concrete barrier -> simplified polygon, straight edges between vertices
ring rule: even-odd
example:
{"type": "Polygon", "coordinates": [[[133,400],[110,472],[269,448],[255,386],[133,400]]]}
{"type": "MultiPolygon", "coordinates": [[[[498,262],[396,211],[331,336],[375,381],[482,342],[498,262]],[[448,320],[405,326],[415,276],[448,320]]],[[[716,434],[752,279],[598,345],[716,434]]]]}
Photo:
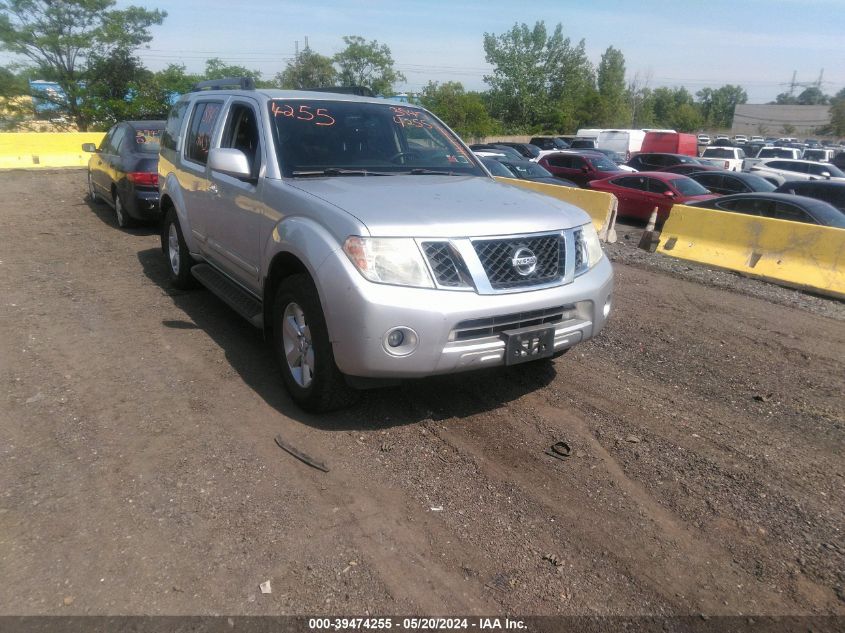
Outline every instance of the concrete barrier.
{"type": "Polygon", "coordinates": [[[746,275],[839,298],[845,298],[845,230],[828,227],[679,205],[675,205],[663,226],[657,252],[674,257],[737,271],[746,275]]]}
{"type": "Polygon", "coordinates": [[[618,201],[614,195],[609,193],[563,186],[502,177],[495,177],[497,181],[529,189],[562,200],[580,208],[589,214],[601,240],[610,243],[615,243],[617,238],[615,229],[618,201]]]}
{"type": "Polygon", "coordinates": [[[0,168],[6,169],[15,168],[24,168],[28,169],[87,166],[91,154],[82,151],[81,146],[84,142],[99,145],[106,133],[102,132],[81,133],[75,132],[49,133],[20,132],[18,133],[0,133],[0,168]]]}

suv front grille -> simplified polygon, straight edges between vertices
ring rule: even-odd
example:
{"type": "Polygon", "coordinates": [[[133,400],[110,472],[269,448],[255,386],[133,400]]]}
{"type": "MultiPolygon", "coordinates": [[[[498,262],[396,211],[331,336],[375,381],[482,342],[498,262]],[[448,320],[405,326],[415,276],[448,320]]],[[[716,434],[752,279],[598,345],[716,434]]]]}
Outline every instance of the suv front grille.
{"type": "Polygon", "coordinates": [[[438,285],[445,287],[465,287],[469,285],[470,276],[460,256],[454,252],[448,242],[426,242],[421,245],[430,265],[438,285]]]}
{"type": "Polygon", "coordinates": [[[493,289],[505,289],[537,285],[553,282],[562,279],[564,275],[565,243],[562,235],[555,235],[512,237],[497,239],[473,241],[473,245],[493,289]],[[530,256],[532,253],[536,258],[536,264],[533,271],[525,272],[528,266],[523,266],[522,273],[514,261],[518,256],[530,256]]]}
{"type": "Polygon", "coordinates": [[[554,324],[572,318],[570,311],[574,310],[574,306],[560,306],[551,308],[485,318],[465,320],[456,324],[450,335],[450,340],[460,341],[481,338],[496,335],[507,330],[546,324],[554,324]]]}

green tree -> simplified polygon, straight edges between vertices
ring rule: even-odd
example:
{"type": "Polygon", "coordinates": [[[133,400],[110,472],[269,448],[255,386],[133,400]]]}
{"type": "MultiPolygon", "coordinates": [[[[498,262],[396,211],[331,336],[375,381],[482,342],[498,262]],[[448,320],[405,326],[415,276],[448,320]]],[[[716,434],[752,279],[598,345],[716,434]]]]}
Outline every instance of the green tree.
{"type": "Polygon", "coordinates": [[[480,95],[474,92],[466,92],[461,82],[446,82],[442,84],[435,82],[429,82],[420,95],[421,104],[435,114],[460,135],[465,138],[480,138],[493,135],[499,132],[499,126],[495,120],[490,117],[485,104],[480,95]]]}
{"type": "Polygon", "coordinates": [[[182,64],[170,64],[164,69],[155,73],[154,81],[164,93],[168,94],[170,99],[174,95],[187,93],[193,86],[204,78],[202,75],[186,73],[186,67],[182,64]]]}
{"type": "Polygon", "coordinates": [[[58,98],[56,105],[73,120],[80,130],[87,130],[89,123],[85,101],[87,94],[83,84],[90,77],[86,70],[93,56],[107,57],[115,50],[131,51],[151,40],[150,27],[163,22],[166,12],[133,6],[114,10],[115,0],[0,0],[0,44],[2,48],[27,59],[37,67],[42,77],[56,81],[64,91],[64,98],[58,98]]]}
{"type": "Polygon", "coordinates": [[[510,31],[500,35],[485,33],[483,43],[487,62],[494,66],[493,73],[483,78],[489,84],[493,115],[503,120],[510,131],[562,128],[573,126],[582,118],[588,115],[584,103],[593,103],[595,90],[593,70],[586,56],[584,41],[574,46],[562,33],[562,25],[558,24],[552,34],[548,34],[544,22],[538,21],[532,29],[525,24],[515,24],[510,31]]]}
{"type": "Polygon", "coordinates": [[[375,40],[368,42],[360,36],[343,36],[346,48],[335,55],[333,60],[339,67],[338,79],[343,86],[363,86],[369,88],[376,94],[389,95],[393,93],[393,84],[406,81],[405,76],[394,68],[394,62],[388,45],[381,45],[375,40]]]}
{"type": "Polygon", "coordinates": [[[93,128],[107,129],[120,120],[144,120],[165,118],[169,108],[169,91],[161,86],[156,80],[156,75],[144,67],[141,61],[130,51],[118,48],[106,57],[92,56],[89,61],[88,73],[91,78],[86,85],[86,96],[82,110],[93,128]]]}
{"type": "Polygon", "coordinates": [[[247,77],[252,78],[258,87],[274,87],[273,82],[265,81],[261,79],[262,74],[259,70],[254,70],[238,65],[229,65],[219,58],[215,57],[206,60],[204,74],[201,80],[211,80],[229,78],[247,77]]]}
{"type": "Polygon", "coordinates": [[[333,65],[332,59],[314,52],[310,48],[306,48],[293,59],[282,72],[276,75],[275,80],[279,87],[287,89],[306,89],[334,85],[338,74],[333,65]]]}
{"type": "Polygon", "coordinates": [[[599,113],[598,122],[601,126],[614,127],[621,127],[627,124],[631,115],[626,94],[625,71],[625,62],[623,53],[611,46],[603,54],[597,70],[597,81],[599,100],[599,113]]]}
{"type": "Polygon", "coordinates": [[[829,97],[823,93],[821,89],[815,86],[812,86],[807,88],[798,95],[797,99],[797,103],[801,105],[827,105],[829,102],[829,97]]]}
{"type": "Polygon", "coordinates": [[[742,87],[728,84],[717,89],[705,88],[696,93],[704,122],[709,126],[717,128],[731,128],[736,105],[747,103],[747,93],[742,87]]]}
{"type": "Polygon", "coordinates": [[[776,99],[774,104],[779,105],[794,105],[798,103],[797,98],[792,94],[788,92],[784,92],[777,95],[776,99]]]}

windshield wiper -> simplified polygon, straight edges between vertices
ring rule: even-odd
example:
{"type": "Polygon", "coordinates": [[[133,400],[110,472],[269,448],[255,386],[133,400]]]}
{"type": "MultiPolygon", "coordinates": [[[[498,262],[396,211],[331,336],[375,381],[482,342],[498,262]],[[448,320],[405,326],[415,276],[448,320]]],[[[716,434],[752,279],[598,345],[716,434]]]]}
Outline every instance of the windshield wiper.
{"type": "Polygon", "coordinates": [[[434,170],[422,168],[414,168],[407,172],[401,172],[403,173],[413,175],[449,175],[447,176],[460,175],[453,172],[449,171],[434,170]]]}
{"type": "Polygon", "coordinates": [[[301,176],[384,176],[395,175],[394,173],[386,172],[380,172],[364,170],[358,170],[338,168],[328,168],[323,170],[303,171],[293,171],[292,175],[296,177],[301,176]]]}

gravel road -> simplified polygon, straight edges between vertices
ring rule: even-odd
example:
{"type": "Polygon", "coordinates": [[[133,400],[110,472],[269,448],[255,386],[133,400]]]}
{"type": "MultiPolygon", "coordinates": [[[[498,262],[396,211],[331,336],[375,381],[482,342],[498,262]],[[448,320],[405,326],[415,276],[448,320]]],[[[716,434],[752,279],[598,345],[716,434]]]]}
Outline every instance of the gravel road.
{"type": "Polygon", "coordinates": [[[206,291],[179,292],[169,288],[155,228],[116,229],[110,208],[86,201],[84,171],[1,172],[0,228],[0,521],[0,614],[610,614],[845,614],[845,304],[638,252],[623,238],[609,249],[617,275],[614,317],[600,337],[551,362],[415,382],[367,394],[353,409],[324,416],[305,415],[288,400],[262,336],[206,291]],[[309,468],[274,445],[276,434],[330,466],[328,474],[309,468]],[[563,439],[574,452],[565,462],[545,455],[546,447],[563,439]],[[261,594],[259,583],[270,580],[273,593],[261,594]]]}

